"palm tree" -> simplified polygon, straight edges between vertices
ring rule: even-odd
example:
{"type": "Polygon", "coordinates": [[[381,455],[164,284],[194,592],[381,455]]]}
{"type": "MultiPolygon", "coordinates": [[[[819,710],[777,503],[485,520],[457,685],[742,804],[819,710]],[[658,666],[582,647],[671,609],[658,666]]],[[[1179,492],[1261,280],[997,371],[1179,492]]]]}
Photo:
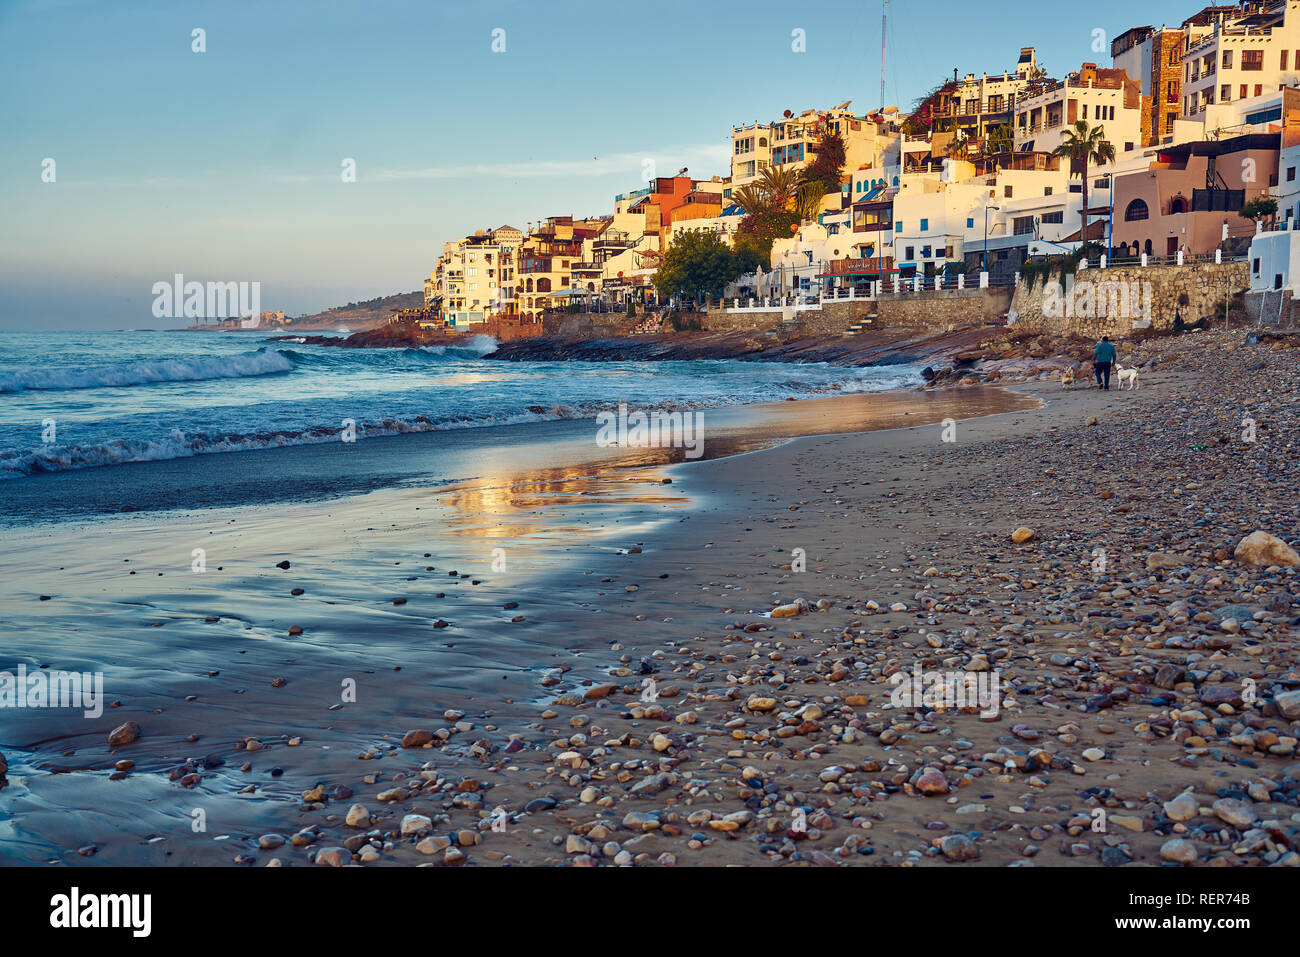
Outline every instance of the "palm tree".
{"type": "Polygon", "coordinates": [[[970,141],[965,133],[958,133],[949,143],[946,148],[947,155],[952,158],[965,158],[969,150],[970,145],[970,141]]]}
{"type": "Polygon", "coordinates": [[[770,203],[777,208],[789,209],[795,201],[804,178],[801,170],[788,167],[767,166],[762,170],[758,183],[759,187],[765,192],[770,203]]]}
{"type": "Polygon", "coordinates": [[[731,202],[741,208],[748,214],[754,214],[766,208],[767,200],[765,192],[757,184],[748,184],[734,190],[731,196],[731,202]]]}
{"type": "Polygon", "coordinates": [[[798,214],[801,222],[814,218],[827,191],[824,183],[817,181],[808,181],[801,184],[794,198],[794,207],[792,211],[798,214]]]}
{"type": "Polygon", "coordinates": [[[1105,140],[1104,128],[1100,126],[1092,127],[1084,120],[1080,119],[1074,123],[1072,128],[1065,131],[1062,141],[1054,151],[1053,155],[1070,158],[1072,165],[1079,164],[1082,176],[1082,196],[1080,240],[1081,248],[1087,245],[1088,206],[1088,165],[1091,161],[1100,166],[1115,159],[1114,145],[1105,140]]]}
{"type": "Polygon", "coordinates": [[[825,192],[823,185],[819,182],[806,181],[801,170],[768,166],[764,168],[758,180],[733,190],[731,202],[739,206],[749,215],[772,211],[799,212],[802,218],[810,218],[805,214],[809,210],[815,210],[825,192]]]}

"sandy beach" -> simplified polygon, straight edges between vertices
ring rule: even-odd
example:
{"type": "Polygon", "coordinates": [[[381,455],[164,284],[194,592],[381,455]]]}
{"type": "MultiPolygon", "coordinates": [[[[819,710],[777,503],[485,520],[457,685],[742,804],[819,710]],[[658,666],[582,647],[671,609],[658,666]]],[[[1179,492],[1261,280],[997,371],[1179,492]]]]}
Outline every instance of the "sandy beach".
{"type": "MultiPolygon", "coordinates": [[[[420,435],[367,440],[368,455],[391,456],[403,479],[374,490],[325,487],[319,500],[246,507],[235,494],[210,509],[104,517],[93,505],[94,470],[50,476],[86,520],[7,531],[0,555],[0,602],[27,667],[105,673],[103,716],[47,708],[6,713],[0,744],[7,767],[0,863],[274,865],[1067,865],[1298,865],[1297,573],[1283,562],[1233,557],[1238,541],[1257,529],[1295,543],[1296,354],[1228,331],[1154,340],[1138,345],[1139,390],[1064,389],[1054,380],[805,400],[711,417],[704,461],[684,462],[680,450],[595,450],[579,423],[562,422],[532,454],[482,445],[473,479],[429,484],[420,435]],[[891,675],[938,672],[998,676],[1001,698],[992,716],[973,708],[891,707],[891,675]],[[139,737],[110,747],[109,733],[132,721],[139,737]],[[1241,441],[1245,416],[1257,423],[1256,442],[1241,441]]],[[[212,480],[251,455],[318,463],[342,449],[316,445],[168,463],[212,480]]]]}

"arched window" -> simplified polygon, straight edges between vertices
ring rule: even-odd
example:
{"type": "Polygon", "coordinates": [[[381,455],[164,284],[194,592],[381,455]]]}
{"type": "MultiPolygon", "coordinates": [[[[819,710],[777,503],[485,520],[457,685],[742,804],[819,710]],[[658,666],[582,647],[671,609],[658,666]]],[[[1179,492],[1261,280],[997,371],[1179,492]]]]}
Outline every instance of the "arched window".
{"type": "Polygon", "coordinates": [[[1179,214],[1187,212],[1187,203],[1185,198],[1181,196],[1177,196],[1171,201],[1170,208],[1170,214],[1179,214]]]}
{"type": "Polygon", "coordinates": [[[551,292],[551,280],[548,278],[542,278],[537,281],[537,292],[551,292]]]}
{"type": "Polygon", "coordinates": [[[1151,239],[1147,239],[1144,244],[1143,251],[1148,256],[1152,254],[1153,247],[1151,239]]]}
{"type": "Polygon", "coordinates": [[[1125,211],[1125,221],[1134,221],[1147,220],[1149,217],[1149,211],[1145,202],[1139,199],[1134,199],[1127,207],[1125,211]]]}

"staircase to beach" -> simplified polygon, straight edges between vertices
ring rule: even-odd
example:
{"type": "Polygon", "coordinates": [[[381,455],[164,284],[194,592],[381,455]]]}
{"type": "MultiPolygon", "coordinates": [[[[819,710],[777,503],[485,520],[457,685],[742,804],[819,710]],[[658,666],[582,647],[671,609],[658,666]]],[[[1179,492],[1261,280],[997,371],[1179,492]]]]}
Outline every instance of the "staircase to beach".
{"type": "Polygon", "coordinates": [[[875,316],[868,316],[852,324],[846,328],[843,334],[845,336],[856,336],[867,329],[871,328],[876,318],[875,316]]]}

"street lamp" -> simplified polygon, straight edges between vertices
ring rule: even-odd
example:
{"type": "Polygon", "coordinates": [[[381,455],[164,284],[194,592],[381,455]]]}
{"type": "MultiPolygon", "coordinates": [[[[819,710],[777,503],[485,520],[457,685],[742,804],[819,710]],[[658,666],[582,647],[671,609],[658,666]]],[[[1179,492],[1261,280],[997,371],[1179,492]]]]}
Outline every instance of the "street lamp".
{"type": "Polygon", "coordinates": [[[984,215],[984,247],[982,257],[982,272],[987,273],[987,250],[988,228],[988,212],[991,210],[1000,210],[999,206],[990,206],[986,205],[984,215]]]}

